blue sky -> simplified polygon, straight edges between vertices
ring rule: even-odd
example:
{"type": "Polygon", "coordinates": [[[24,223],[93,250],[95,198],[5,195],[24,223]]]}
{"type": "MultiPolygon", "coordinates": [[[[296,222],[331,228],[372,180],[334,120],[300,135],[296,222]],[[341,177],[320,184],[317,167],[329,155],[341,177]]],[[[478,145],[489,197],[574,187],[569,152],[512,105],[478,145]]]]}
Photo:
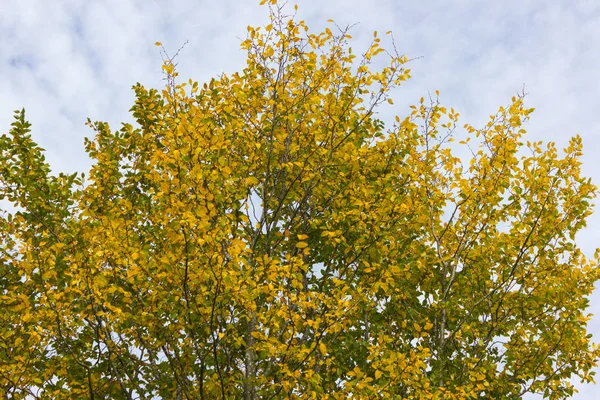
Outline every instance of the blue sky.
{"type": "MultiPolygon", "coordinates": [[[[600,185],[600,4],[598,0],[566,1],[505,0],[496,2],[468,0],[440,1],[360,0],[297,0],[299,7],[298,18],[304,19],[312,30],[320,30],[331,17],[341,26],[358,23],[352,30],[354,49],[365,49],[374,29],[383,33],[392,29],[400,53],[419,58],[411,62],[413,79],[395,93],[395,106],[382,110],[382,116],[407,115],[408,105],[439,88],[442,103],[461,112],[461,122],[478,126],[525,87],[527,105],[537,108],[527,126],[527,140],[555,141],[559,148],[565,147],[571,135],[581,134],[584,145],[583,171],[600,185]]],[[[161,57],[154,43],[159,40],[173,54],[185,41],[189,41],[178,57],[180,76],[202,82],[220,73],[241,70],[245,60],[243,51],[239,50],[240,39],[245,37],[247,25],[263,25],[268,19],[267,9],[259,6],[258,1],[152,0],[1,0],[0,8],[0,133],[8,132],[14,110],[24,107],[33,126],[33,137],[47,152],[47,158],[55,171],[87,171],[90,163],[84,151],[83,138],[94,133],[84,125],[86,118],[107,121],[114,128],[133,120],[128,111],[133,103],[132,85],[139,81],[148,87],[162,87],[161,57]]],[[[576,238],[587,256],[592,256],[600,237],[600,215],[598,211],[588,220],[588,227],[576,238]]],[[[600,343],[600,295],[599,291],[592,299],[591,312],[598,315],[591,320],[590,329],[600,343]]],[[[576,399],[592,399],[597,388],[581,387],[576,399]]]]}

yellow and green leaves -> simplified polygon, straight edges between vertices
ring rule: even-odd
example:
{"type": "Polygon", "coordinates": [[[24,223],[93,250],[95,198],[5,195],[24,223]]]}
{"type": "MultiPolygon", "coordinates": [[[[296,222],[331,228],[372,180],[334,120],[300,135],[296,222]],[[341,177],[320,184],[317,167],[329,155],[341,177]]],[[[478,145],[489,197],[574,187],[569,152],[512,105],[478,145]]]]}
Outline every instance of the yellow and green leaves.
{"type": "Polygon", "coordinates": [[[161,92],[135,84],[136,99],[131,111],[137,123],[113,132],[105,122],[87,122],[97,135],[85,144],[94,164],[85,182],[76,175],[51,175],[40,148],[31,140],[23,112],[17,113],[11,133],[0,138],[0,195],[20,208],[1,217],[0,389],[5,397],[25,398],[30,390],[45,398],[423,398],[518,397],[529,391],[561,399],[571,393],[570,379],[576,375],[589,382],[599,354],[586,333],[586,300],[599,276],[596,261],[586,259],[573,240],[584,224],[597,189],[580,171],[581,140],[576,136],[562,155],[552,144],[524,143],[523,123],[532,113],[517,96],[480,130],[465,124],[465,139],[452,144],[460,115],[453,109],[422,99],[405,118],[398,117],[387,127],[373,115],[380,103],[394,104],[389,91],[410,77],[406,57],[386,53],[377,35],[361,59],[350,51],[348,31],[330,28],[312,35],[303,21],[290,20],[274,7],[266,29],[250,28],[242,46],[248,57],[245,70],[204,83],[179,83],[172,59],[165,62],[168,86],[161,92]],[[388,57],[389,65],[376,72],[370,63],[374,57],[388,57]],[[470,159],[460,158],[461,146],[472,150],[470,159]]]}

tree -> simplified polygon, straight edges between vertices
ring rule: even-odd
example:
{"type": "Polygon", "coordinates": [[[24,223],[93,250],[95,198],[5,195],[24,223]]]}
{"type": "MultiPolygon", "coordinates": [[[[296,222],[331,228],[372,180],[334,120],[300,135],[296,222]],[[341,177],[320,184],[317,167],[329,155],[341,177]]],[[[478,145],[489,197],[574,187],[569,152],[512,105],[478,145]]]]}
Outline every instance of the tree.
{"type": "Polygon", "coordinates": [[[0,393],[6,398],[168,399],[257,398],[518,398],[527,393],[540,393],[553,399],[570,397],[574,376],[590,383],[599,353],[586,330],[588,299],[600,274],[595,261],[586,260],[574,240],[591,212],[596,186],[580,175],[581,139],[575,136],[561,157],[553,143],[524,143],[524,124],[533,110],[524,106],[523,96],[517,96],[480,130],[465,124],[465,140],[453,144],[460,114],[439,104],[438,94],[428,102],[422,98],[406,118],[397,117],[387,128],[374,115],[379,104],[392,101],[389,91],[409,78],[408,58],[382,49],[378,35],[365,53],[357,57],[349,47],[348,28],[310,34],[304,22],[287,18],[278,4],[270,4],[271,23],[263,29],[248,27],[246,69],[199,86],[197,82],[179,83],[172,58],[163,65],[169,81],[162,92],[135,84],[134,125],[125,124],[115,132],[105,123],[88,121],[96,136],[85,147],[94,164],[88,175],[52,175],[41,148],[32,141],[24,110],[16,112],[10,133],[0,138],[0,197],[13,203],[17,211],[4,213],[0,221],[2,244],[0,251],[0,393]],[[376,71],[371,62],[380,54],[390,59],[386,67],[376,71]],[[455,155],[458,148],[472,151],[468,164],[455,155]]]}

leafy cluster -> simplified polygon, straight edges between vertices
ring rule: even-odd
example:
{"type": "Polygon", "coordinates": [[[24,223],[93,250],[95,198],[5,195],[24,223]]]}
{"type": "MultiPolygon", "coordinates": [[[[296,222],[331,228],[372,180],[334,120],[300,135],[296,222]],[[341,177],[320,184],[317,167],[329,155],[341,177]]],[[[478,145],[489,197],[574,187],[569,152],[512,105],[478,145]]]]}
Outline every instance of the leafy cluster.
{"type": "Polygon", "coordinates": [[[85,147],[94,164],[88,175],[52,175],[41,149],[32,141],[24,111],[17,112],[9,135],[0,137],[0,198],[10,201],[17,209],[0,217],[0,394],[6,398],[70,399],[349,398],[517,398],[535,392],[556,399],[571,396],[574,375],[589,383],[600,352],[586,331],[588,297],[600,275],[595,261],[586,260],[573,239],[591,212],[596,187],[580,175],[581,139],[575,136],[561,156],[552,143],[523,143],[524,124],[531,112],[517,96],[481,129],[464,125],[467,140],[452,144],[459,113],[422,98],[406,118],[397,117],[387,128],[374,115],[378,105],[392,101],[388,93],[410,77],[406,57],[382,50],[378,35],[363,55],[352,53],[347,28],[310,34],[304,22],[286,17],[278,4],[270,4],[271,23],[263,29],[248,27],[246,69],[199,86],[198,82],[179,83],[172,59],[163,66],[169,80],[163,92],[135,85],[136,102],[131,110],[137,122],[113,132],[105,122],[88,122],[97,134],[85,147]],[[387,56],[388,66],[375,71],[372,60],[387,56]],[[468,164],[454,154],[470,150],[468,164]]]}

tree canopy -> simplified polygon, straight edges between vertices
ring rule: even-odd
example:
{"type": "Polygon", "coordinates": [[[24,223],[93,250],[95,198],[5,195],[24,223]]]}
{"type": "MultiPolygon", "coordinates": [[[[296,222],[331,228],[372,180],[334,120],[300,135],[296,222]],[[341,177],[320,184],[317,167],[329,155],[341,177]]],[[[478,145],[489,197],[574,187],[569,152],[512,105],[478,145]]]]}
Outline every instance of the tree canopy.
{"type": "Polygon", "coordinates": [[[88,174],[53,174],[41,148],[32,140],[24,110],[16,112],[11,131],[0,138],[0,197],[16,207],[0,215],[0,392],[6,399],[163,399],[398,398],[416,399],[517,398],[532,392],[556,399],[572,396],[574,377],[590,383],[600,353],[586,330],[588,298],[599,276],[596,257],[587,260],[574,240],[590,213],[597,188],[580,172],[581,139],[575,135],[562,153],[552,143],[526,142],[525,124],[533,110],[525,106],[523,96],[516,96],[481,128],[458,124],[459,113],[439,103],[438,93],[413,105],[407,115],[385,123],[375,117],[381,103],[393,103],[390,91],[410,78],[409,59],[393,49],[385,51],[377,34],[364,54],[351,51],[349,30],[330,23],[321,33],[310,33],[305,23],[286,16],[282,6],[270,1],[270,24],[261,28],[248,27],[246,68],[230,75],[223,74],[203,84],[180,81],[172,58],[163,63],[168,85],[161,91],[134,85],[136,99],[131,111],[136,122],[112,131],[106,123],[88,121],[96,136],[84,145],[94,163],[88,174]],[[375,68],[374,59],[387,60],[384,68],[375,68]]]}

